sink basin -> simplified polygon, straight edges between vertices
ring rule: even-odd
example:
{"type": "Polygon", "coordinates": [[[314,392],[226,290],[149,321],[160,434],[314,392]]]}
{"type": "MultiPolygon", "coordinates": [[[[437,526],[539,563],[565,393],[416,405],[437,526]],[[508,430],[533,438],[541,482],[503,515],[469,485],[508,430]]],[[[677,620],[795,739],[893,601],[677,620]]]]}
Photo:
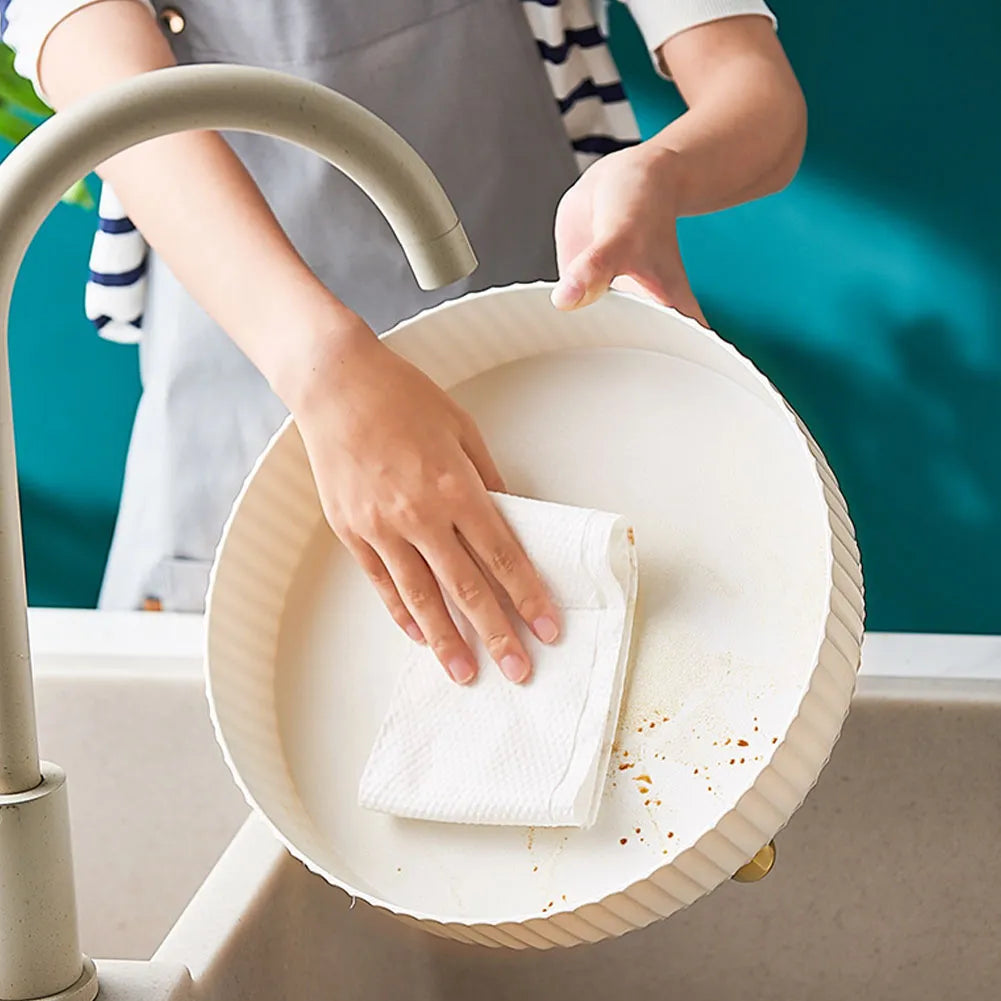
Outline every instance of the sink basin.
{"type": "Polygon", "coordinates": [[[487,949],[442,941],[351,899],[293,861],[242,803],[214,745],[201,688],[201,621],[194,617],[32,612],[43,754],[57,756],[69,774],[83,946],[90,954],[116,958],[98,962],[103,999],[229,999],[405,997],[438,1001],[545,996],[552,1001],[680,996],[692,1001],[744,998],[797,1001],[967,998],[993,994],[1001,977],[995,929],[1001,925],[1001,859],[993,846],[1001,821],[996,765],[1001,756],[1001,637],[868,636],[858,694],[841,739],[816,788],[779,838],[775,871],[758,885],[728,884],[665,922],[597,945],[535,953],[487,949]],[[154,785],[138,784],[143,769],[159,777],[154,785]]]}

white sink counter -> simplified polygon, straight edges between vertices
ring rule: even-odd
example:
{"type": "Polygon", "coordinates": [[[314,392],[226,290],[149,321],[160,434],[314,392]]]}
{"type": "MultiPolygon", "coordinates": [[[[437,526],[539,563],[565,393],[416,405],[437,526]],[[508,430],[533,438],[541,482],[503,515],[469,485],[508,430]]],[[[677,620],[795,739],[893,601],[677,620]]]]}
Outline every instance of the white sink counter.
{"type": "Polygon", "coordinates": [[[723,997],[829,1001],[989,996],[1001,981],[996,929],[1001,926],[1001,859],[994,844],[1001,825],[1001,637],[872,634],[867,638],[858,693],[842,739],[816,789],[779,838],[776,871],[759,885],[729,884],[675,917],[617,941],[541,954],[514,954],[440,942],[349,900],[291,860],[253,818],[233,841],[248,813],[215,746],[202,687],[202,620],[196,616],[32,610],[30,619],[42,753],[68,772],[83,948],[89,955],[157,963],[98,963],[110,999],[334,997],[344,1000],[401,995],[429,1001],[459,1001],[474,993],[485,1001],[544,994],[553,1001],[672,995],[698,1001],[723,997]]]}

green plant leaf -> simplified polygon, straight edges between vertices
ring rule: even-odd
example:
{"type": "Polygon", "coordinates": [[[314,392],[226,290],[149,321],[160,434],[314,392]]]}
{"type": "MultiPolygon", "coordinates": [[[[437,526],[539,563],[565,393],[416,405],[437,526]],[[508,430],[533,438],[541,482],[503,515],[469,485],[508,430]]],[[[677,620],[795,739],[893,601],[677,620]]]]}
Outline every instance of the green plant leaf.
{"type": "Polygon", "coordinates": [[[74,205],[89,211],[95,207],[95,201],[83,178],[74,184],[63,196],[61,199],[63,203],[74,205]]]}
{"type": "Polygon", "coordinates": [[[34,125],[30,122],[12,112],[4,103],[0,100],[0,138],[10,144],[17,145],[33,130],[34,125]]]}
{"type": "Polygon", "coordinates": [[[38,98],[31,84],[15,72],[13,66],[14,54],[9,47],[0,44],[0,98],[39,118],[46,118],[52,114],[52,110],[38,98]]]}

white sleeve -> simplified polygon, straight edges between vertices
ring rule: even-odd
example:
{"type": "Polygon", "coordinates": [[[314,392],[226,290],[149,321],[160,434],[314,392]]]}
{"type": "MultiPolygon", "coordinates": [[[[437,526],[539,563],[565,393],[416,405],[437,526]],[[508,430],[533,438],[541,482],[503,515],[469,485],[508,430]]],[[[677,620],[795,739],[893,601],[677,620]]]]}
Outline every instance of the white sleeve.
{"type": "Polygon", "coordinates": [[[653,57],[655,67],[662,72],[657,52],[664,42],[676,35],[692,27],[738,15],[761,15],[769,18],[773,25],[777,25],[776,18],[763,0],[624,0],[638,26],[653,57]]]}
{"type": "MultiPolygon", "coordinates": [[[[31,81],[40,97],[44,97],[39,83],[38,64],[43,45],[54,28],[69,15],[100,0],[10,0],[5,12],[7,24],[3,37],[4,42],[15,51],[14,68],[18,74],[31,81]]],[[[155,14],[151,0],[135,0],[148,8],[151,14],[155,14]]]]}

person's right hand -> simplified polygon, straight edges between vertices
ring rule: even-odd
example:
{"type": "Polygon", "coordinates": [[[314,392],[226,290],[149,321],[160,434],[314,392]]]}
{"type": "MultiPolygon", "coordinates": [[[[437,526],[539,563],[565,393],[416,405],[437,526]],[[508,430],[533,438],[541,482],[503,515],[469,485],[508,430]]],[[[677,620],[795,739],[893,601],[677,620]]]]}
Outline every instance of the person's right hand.
{"type": "Polygon", "coordinates": [[[396,623],[415,641],[428,643],[453,680],[464,685],[475,678],[476,662],[452,619],[442,595],[442,588],[473,626],[505,676],[516,683],[528,679],[531,661],[513,625],[513,618],[520,615],[540,640],[549,644],[559,636],[559,620],[545,586],[486,491],[502,491],[505,486],[471,418],[428,377],[386,347],[358,317],[346,311],[346,317],[303,369],[308,371],[291,407],[307,450],[327,521],[373,582],[396,623]]]}

